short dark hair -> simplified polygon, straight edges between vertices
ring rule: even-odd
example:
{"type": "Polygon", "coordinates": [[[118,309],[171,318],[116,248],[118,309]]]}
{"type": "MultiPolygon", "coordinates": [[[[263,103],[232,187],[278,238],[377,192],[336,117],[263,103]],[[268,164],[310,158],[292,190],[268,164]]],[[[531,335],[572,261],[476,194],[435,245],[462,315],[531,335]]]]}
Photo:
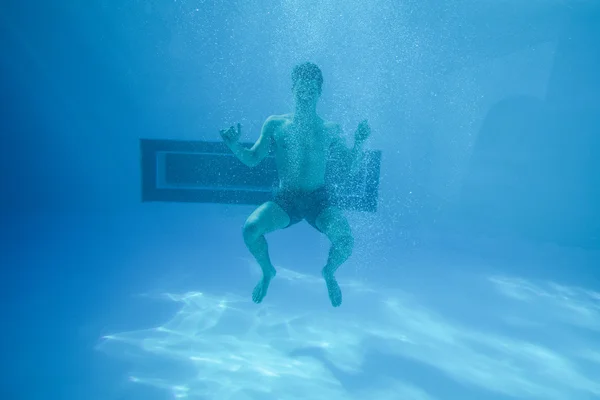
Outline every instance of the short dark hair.
{"type": "Polygon", "coordinates": [[[322,73],[318,66],[311,62],[305,62],[297,65],[293,69],[292,73],[292,77],[293,87],[299,79],[313,80],[317,81],[319,86],[319,90],[321,90],[323,79],[322,73]]]}

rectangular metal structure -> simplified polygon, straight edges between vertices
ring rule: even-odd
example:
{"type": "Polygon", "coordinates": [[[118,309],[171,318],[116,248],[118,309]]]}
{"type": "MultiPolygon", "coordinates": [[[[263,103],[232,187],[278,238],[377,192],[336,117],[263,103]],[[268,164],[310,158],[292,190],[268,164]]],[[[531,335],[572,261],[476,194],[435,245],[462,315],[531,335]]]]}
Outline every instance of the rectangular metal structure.
{"type": "MultiPolygon", "coordinates": [[[[141,159],[141,189],[142,201],[217,203],[258,205],[272,198],[273,192],[277,185],[278,177],[274,157],[270,154],[256,167],[250,168],[241,163],[223,142],[140,139],[141,159]]],[[[343,209],[373,212],[377,211],[381,152],[377,150],[366,150],[360,170],[356,176],[350,176],[349,169],[350,162],[341,155],[333,155],[328,162],[326,182],[336,205],[343,209]]],[[[243,143],[249,147],[252,143],[243,143]]]]}

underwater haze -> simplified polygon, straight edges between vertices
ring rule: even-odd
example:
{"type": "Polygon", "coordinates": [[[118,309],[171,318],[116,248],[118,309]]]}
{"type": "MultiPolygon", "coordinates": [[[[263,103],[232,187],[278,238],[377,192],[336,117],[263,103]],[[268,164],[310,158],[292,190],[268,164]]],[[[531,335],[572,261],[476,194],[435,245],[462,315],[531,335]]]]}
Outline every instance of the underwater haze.
{"type": "Polygon", "coordinates": [[[600,400],[600,3],[590,0],[345,0],[153,0],[36,2],[25,0],[0,4],[0,89],[2,104],[0,165],[3,177],[0,204],[1,260],[0,399],[15,400],[364,400],[600,400]],[[353,254],[335,273],[344,295],[341,307],[332,308],[321,270],[327,261],[330,241],[305,222],[266,235],[276,275],[262,304],[252,302],[252,292],[262,272],[243,241],[242,226],[257,205],[229,200],[149,199],[144,193],[145,176],[154,174],[143,160],[141,141],[220,142],[219,131],[241,122],[243,142],[255,142],[268,116],[293,112],[292,69],[305,61],[317,64],[323,73],[323,88],[317,111],[323,118],[339,123],[349,144],[359,123],[367,118],[372,132],[364,149],[381,152],[373,210],[344,209],[355,239],[353,254]]]}

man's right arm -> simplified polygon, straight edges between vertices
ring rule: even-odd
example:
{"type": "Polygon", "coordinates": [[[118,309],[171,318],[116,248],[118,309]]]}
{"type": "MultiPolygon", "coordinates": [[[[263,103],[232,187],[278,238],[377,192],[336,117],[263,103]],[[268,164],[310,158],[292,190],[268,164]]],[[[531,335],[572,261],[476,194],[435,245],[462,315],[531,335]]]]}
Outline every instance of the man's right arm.
{"type": "Polygon", "coordinates": [[[225,141],[226,145],[230,148],[234,155],[244,164],[249,167],[253,167],[259,164],[268,154],[271,148],[276,123],[276,119],[273,117],[269,117],[262,126],[261,133],[258,139],[251,148],[246,148],[236,140],[231,142],[225,141]]]}

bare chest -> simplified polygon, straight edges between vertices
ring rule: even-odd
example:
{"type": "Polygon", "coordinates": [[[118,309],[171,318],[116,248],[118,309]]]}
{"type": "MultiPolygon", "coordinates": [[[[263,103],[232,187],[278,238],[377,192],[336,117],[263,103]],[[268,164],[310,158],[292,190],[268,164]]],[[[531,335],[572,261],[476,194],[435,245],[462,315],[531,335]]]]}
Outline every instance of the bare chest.
{"type": "Polygon", "coordinates": [[[330,144],[330,139],[327,131],[323,127],[311,128],[302,128],[289,125],[280,130],[275,138],[275,142],[278,152],[282,153],[290,157],[325,157],[330,144]]]}

